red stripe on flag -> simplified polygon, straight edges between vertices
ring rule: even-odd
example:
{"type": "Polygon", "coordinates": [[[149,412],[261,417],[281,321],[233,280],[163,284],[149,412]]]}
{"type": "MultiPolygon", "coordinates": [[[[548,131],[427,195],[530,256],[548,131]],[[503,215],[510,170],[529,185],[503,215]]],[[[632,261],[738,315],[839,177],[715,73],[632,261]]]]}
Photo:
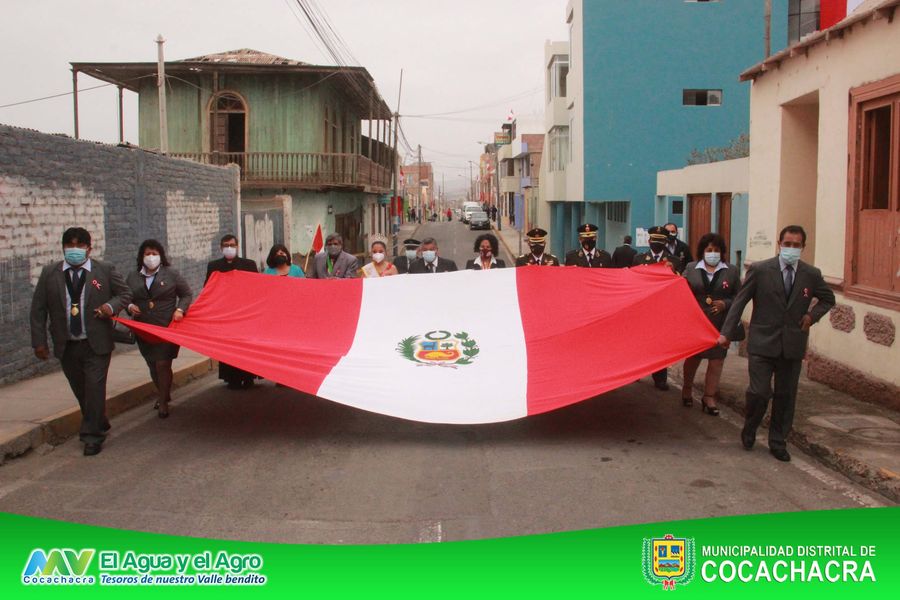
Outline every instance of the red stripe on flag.
{"type": "Polygon", "coordinates": [[[718,333],[700,309],[685,280],[675,275],[666,267],[653,266],[628,269],[599,269],[527,267],[517,269],[518,297],[527,351],[527,388],[528,414],[542,413],[595,396],[630,383],[653,372],[710,347],[717,341],[718,333]]]}
{"type": "Polygon", "coordinates": [[[302,391],[316,394],[325,378],[350,348],[356,333],[362,298],[362,279],[333,281],[291,278],[234,271],[227,273],[214,273],[183,321],[164,328],[125,320],[138,334],[158,339],[155,334],[165,332],[165,339],[215,359],[302,391]]]}

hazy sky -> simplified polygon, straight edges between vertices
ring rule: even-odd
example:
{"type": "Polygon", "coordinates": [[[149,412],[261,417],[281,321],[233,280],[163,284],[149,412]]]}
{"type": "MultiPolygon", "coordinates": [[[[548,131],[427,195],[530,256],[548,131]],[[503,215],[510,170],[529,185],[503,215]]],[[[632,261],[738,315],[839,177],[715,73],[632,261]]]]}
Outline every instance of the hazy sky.
{"type": "MultiPolygon", "coordinates": [[[[409,115],[444,112],[491,104],[487,108],[442,119],[403,119],[403,126],[411,145],[422,144],[424,160],[435,162],[438,180],[445,173],[447,189],[464,187],[468,180],[468,160],[477,160],[480,151],[476,141],[488,140],[513,108],[518,117],[520,132],[541,132],[543,104],[543,49],[545,39],[567,40],[565,17],[566,0],[523,1],[519,0],[317,0],[360,64],[369,70],[392,110],[396,106],[400,71],[404,71],[400,113],[409,115]],[[541,88],[513,102],[505,99],[541,88]]],[[[315,64],[332,64],[289,8],[294,0],[127,0],[94,0],[62,1],[40,0],[3,0],[4,34],[0,39],[0,105],[71,91],[70,62],[156,61],[156,34],[163,34],[167,61],[246,47],[315,64]]],[[[67,96],[0,110],[0,122],[55,133],[73,133],[72,97],[67,96]]],[[[117,90],[115,86],[79,93],[80,132],[83,139],[117,142],[117,90]]],[[[137,95],[125,91],[126,140],[137,143],[137,95]]],[[[104,83],[81,74],[78,81],[81,89],[104,83]]]]}
{"type": "MultiPolygon", "coordinates": [[[[412,146],[422,144],[424,160],[435,162],[438,181],[444,173],[448,190],[467,185],[469,160],[476,160],[479,153],[477,141],[488,140],[513,108],[520,133],[542,132],[544,40],[567,40],[565,17],[566,0],[317,0],[360,64],[370,71],[389,106],[396,107],[400,69],[405,70],[400,111],[403,115],[437,113],[488,105],[480,110],[438,119],[403,118],[404,129],[412,146]]],[[[173,60],[246,47],[311,63],[332,64],[296,17],[294,0],[2,0],[4,25],[0,45],[0,105],[71,91],[69,62],[114,61],[156,61],[156,34],[166,37],[166,59],[173,60]]],[[[69,134],[73,133],[72,98],[67,96],[0,110],[0,123],[69,134]]],[[[81,136],[86,139],[117,142],[116,90],[112,86],[79,94],[81,136]]],[[[126,92],[126,140],[137,143],[136,94],[126,92]]],[[[102,83],[81,74],[79,81],[81,89],[102,83]]],[[[862,0],[848,0],[851,10],[862,0]]]]}

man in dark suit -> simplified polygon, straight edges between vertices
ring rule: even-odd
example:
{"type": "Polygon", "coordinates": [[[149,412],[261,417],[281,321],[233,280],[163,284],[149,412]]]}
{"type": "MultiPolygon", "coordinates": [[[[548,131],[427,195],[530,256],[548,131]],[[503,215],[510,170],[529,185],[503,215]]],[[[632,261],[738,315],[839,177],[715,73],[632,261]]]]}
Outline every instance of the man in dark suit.
{"type": "Polygon", "coordinates": [[[559,259],[553,255],[545,252],[548,232],[540,228],[533,228],[526,233],[526,240],[529,246],[530,252],[517,257],[515,263],[515,267],[528,266],[560,266],[559,259]]]}
{"type": "MultiPolygon", "coordinates": [[[[648,229],[650,250],[645,253],[637,254],[633,260],[633,266],[656,264],[667,264],[675,274],[684,269],[678,258],[671,255],[666,248],[668,237],[665,227],[655,226],[648,229]]],[[[667,382],[668,376],[667,367],[652,374],[655,387],[662,391],[669,391],[669,386],[667,382]]]]}
{"type": "Polygon", "coordinates": [[[684,242],[678,239],[678,228],[676,224],[672,223],[667,223],[664,227],[668,236],[666,248],[670,254],[678,259],[680,267],[677,271],[680,275],[689,262],[693,262],[693,258],[689,246],[684,242]]]}
{"type": "Polygon", "coordinates": [[[769,430],[769,450],[777,460],[790,461],[790,456],[786,448],[786,438],[792,427],[797,388],[810,328],[834,307],[835,296],[824,280],[820,270],[799,260],[807,235],[801,226],[784,227],[779,236],[780,251],[778,256],[755,263],[749,268],[743,285],[727,315],[719,342],[725,348],[735,336],[745,307],[752,299],[753,308],[748,337],[748,367],[750,380],[746,395],[746,415],[741,437],[744,448],[750,450],[754,446],[757,431],[772,396],[772,411],[769,430]],[[814,297],[818,302],[810,309],[814,297]]]}
{"type": "Polygon", "coordinates": [[[49,358],[47,329],[48,317],[54,356],[60,360],[63,371],[79,403],[82,415],[80,438],[85,444],[84,456],[92,456],[100,452],[110,426],[106,414],[106,385],[111,353],[114,348],[112,316],[124,309],[131,302],[131,292],[113,265],[90,258],[91,234],[83,228],[70,228],[63,233],[62,244],[65,260],[44,267],[35,289],[30,312],[31,335],[35,356],[43,361],[49,358]]]}
{"type": "MultiPolygon", "coordinates": [[[[206,282],[211,277],[212,273],[217,272],[243,271],[257,273],[257,265],[255,261],[238,256],[238,239],[232,234],[227,234],[220,240],[220,247],[223,257],[209,262],[207,266],[206,282]]],[[[256,379],[256,375],[219,361],[219,378],[227,383],[228,388],[234,390],[251,387],[256,379]]]]}
{"type": "Polygon", "coordinates": [[[404,240],[403,244],[405,249],[403,254],[395,258],[393,263],[400,274],[404,274],[408,273],[410,264],[420,256],[419,249],[421,245],[421,241],[411,238],[404,240]]]}
{"type": "Polygon", "coordinates": [[[409,267],[409,274],[415,274],[453,272],[458,271],[457,266],[454,261],[442,258],[438,256],[438,246],[435,239],[430,237],[422,240],[420,248],[421,252],[421,257],[412,262],[409,267]]]}
{"type": "Polygon", "coordinates": [[[624,245],[617,247],[612,256],[612,263],[614,268],[626,268],[632,266],[637,252],[632,246],[632,236],[629,235],[624,237],[624,245]]]}
{"type": "Polygon", "coordinates": [[[565,261],[565,266],[576,266],[584,268],[608,268],[612,266],[612,258],[606,251],[597,249],[596,246],[599,228],[595,225],[589,223],[579,226],[578,231],[579,240],[581,247],[579,250],[572,250],[566,254],[565,261]]]}
{"type": "Polygon", "coordinates": [[[359,276],[359,261],[355,256],[343,250],[343,237],[337,233],[332,233],[327,236],[325,243],[325,251],[317,254],[314,258],[313,268],[306,274],[308,278],[332,279],[355,278],[359,276]]]}

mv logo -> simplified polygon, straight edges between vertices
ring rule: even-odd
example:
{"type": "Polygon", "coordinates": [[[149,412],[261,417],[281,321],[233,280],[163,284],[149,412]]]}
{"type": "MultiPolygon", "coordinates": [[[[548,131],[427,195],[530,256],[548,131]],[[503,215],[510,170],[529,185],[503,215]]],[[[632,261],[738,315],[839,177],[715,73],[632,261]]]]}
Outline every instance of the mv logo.
{"type": "Polygon", "coordinates": [[[34,549],[31,554],[26,564],[22,577],[70,576],[84,576],[95,554],[95,549],[83,549],[79,552],[71,549],[51,549],[48,553],[41,549],[34,549]]]}

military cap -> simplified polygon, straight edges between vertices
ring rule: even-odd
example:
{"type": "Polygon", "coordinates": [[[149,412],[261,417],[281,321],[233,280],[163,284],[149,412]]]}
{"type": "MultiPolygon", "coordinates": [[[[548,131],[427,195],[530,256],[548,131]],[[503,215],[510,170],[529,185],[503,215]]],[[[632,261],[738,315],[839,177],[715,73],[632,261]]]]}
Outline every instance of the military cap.
{"type": "Polygon", "coordinates": [[[668,231],[664,227],[660,226],[655,226],[648,229],[649,239],[650,242],[661,242],[665,243],[668,239],[668,231]]]}
{"type": "Polygon", "coordinates": [[[595,225],[590,223],[586,223],[578,227],[577,231],[579,239],[587,239],[596,238],[598,234],[599,228],[595,225]]]}
{"type": "Polygon", "coordinates": [[[526,233],[527,241],[530,244],[538,244],[545,243],[548,235],[547,231],[541,228],[533,228],[526,233]]]}
{"type": "Polygon", "coordinates": [[[421,246],[421,242],[418,240],[411,238],[410,238],[403,241],[403,245],[407,247],[417,247],[421,246]]]}

